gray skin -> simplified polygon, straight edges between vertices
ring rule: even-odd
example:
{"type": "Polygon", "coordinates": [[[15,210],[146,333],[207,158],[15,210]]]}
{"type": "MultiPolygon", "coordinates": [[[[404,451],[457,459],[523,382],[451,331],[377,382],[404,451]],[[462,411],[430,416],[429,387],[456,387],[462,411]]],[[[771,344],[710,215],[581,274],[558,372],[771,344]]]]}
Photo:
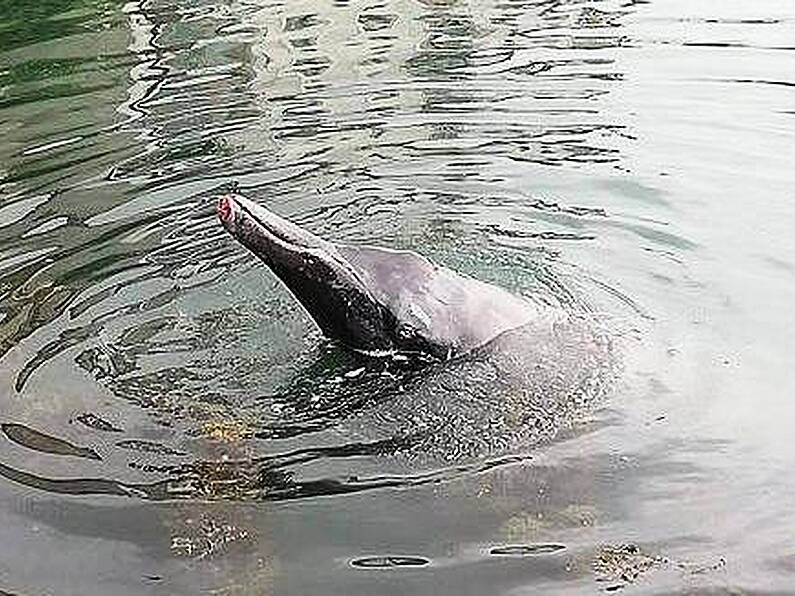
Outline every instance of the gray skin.
{"type": "Polygon", "coordinates": [[[541,308],[502,289],[434,264],[414,252],[335,243],[319,238],[241,195],[226,195],[219,198],[218,215],[225,228],[270,268],[297,299],[326,336],[355,350],[371,353],[411,353],[446,359],[465,353],[488,342],[506,331],[520,327],[540,317],[543,312],[541,308]]]}

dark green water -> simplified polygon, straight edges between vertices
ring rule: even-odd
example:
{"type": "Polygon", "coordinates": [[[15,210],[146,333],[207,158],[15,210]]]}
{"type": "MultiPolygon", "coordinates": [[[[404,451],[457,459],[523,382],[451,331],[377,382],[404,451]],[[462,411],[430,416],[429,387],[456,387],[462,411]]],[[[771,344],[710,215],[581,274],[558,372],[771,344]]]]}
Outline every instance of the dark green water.
{"type": "Polygon", "coordinates": [[[795,584],[794,448],[795,282],[795,8],[790,1],[616,2],[539,1],[251,2],[0,1],[0,591],[16,594],[372,594],[791,593],[795,584]],[[506,386],[490,363],[457,364],[422,375],[420,389],[403,384],[406,372],[365,362],[324,340],[280,284],[225,234],[214,216],[214,196],[234,188],[329,239],[415,249],[446,265],[576,313],[589,312],[615,340],[621,368],[590,366],[573,340],[553,352],[540,340],[522,353],[554,364],[519,371],[535,396],[560,396],[592,368],[600,388],[554,414],[506,386]]]}

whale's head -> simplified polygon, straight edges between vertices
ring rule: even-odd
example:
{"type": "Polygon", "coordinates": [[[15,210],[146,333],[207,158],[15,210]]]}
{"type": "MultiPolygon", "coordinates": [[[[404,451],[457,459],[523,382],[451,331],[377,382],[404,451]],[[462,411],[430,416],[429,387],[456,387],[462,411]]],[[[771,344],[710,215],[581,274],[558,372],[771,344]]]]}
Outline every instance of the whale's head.
{"type": "Polygon", "coordinates": [[[327,337],[337,339],[352,348],[363,351],[389,351],[394,349],[392,323],[389,312],[376,298],[368,288],[359,271],[345,258],[337,245],[314,235],[241,195],[224,195],[219,198],[217,209],[219,219],[232,236],[264,262],[292,293],[327,337]]]}

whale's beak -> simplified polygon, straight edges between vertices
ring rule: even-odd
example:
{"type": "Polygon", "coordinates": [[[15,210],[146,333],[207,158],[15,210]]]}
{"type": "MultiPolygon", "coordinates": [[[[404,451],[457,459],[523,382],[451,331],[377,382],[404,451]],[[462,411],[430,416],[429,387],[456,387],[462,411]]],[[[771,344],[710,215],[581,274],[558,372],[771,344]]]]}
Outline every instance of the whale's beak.
{"type": "Polygon", "coordinates": [[[281,217],[251,200],[239,195],[229,195],[219,197],[217,207],[218,216],[222,224],[233,236],[267,262],[276,257],[278,253],[292,250],[329,248],[329,243],[281,217]]]}
{"type": "Polygon", "coordinates": [[[390,342],[384,329],[383,310],[365,286],[357,270],[344,258],[336,245],[303,229],[241,195],[225,195],[218,198],[217,213],[221,222],[231,235],[264,262],[286,286],[328,337],[336,338],[353,347],[367,346],[367,348],[380,350],[389,348],[390,342]]]}

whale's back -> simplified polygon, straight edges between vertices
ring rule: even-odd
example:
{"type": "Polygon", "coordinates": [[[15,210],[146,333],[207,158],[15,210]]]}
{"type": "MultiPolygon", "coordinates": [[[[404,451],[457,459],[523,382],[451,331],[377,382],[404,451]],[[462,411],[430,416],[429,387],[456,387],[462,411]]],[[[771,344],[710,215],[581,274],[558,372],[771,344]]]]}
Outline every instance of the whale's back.
{"type": "Polygon", "coordinates": [[[524,325],[542,314],[541,308],[498,287],[455,272],[445,267],[437,265],[417,253],[364,246],[340,245],[339,249],[344,258],[352,265],[375,300],[388,309],[394,318],[399,332],[407,336],[417,336],[437,347],[437,353],[455,354],[464,352],[483,344],[506,331],[524,325]]]}

